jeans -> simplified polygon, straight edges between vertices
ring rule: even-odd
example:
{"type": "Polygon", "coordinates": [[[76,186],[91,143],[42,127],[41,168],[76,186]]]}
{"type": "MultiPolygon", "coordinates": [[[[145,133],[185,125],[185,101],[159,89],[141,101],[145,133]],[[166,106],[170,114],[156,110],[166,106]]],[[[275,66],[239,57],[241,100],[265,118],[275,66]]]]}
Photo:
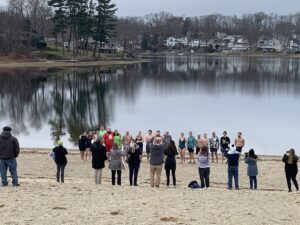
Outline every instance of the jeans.
{"type": "Polygon", "coordinates": [[[10,173],[12,177],[12,183],[13,185],[17,185],[18,183],[17,167],[17,163],[16,158],[11,158],[13,159],[0,159],[0,168],[2,183],[3,186],[7,186],[8,185],[7,176],[7,171],[9,168],[10,173]]]}
{"type": "Polygon", "coordinates": [[[176,186],[176,180],[175,169],[170,170],[172,169],[166,169],[167,184],[168,187],[170,183],[170,173],[172,170],[173,185],[176,186]]]}
{"type": "Polygon", "coordinates": [[[129,165],[129,177],[130,185],[133,186],[131,185],[137,186],[137,182],[139,169],[140,165],[139,164],[137,165],[129,165]]]}
{"type": "Polygon", "coordinates": [[[114,170],[110,171],[112,172],[112,185],[115,185],[115,181],[116,173],[117,171],[117,184],[121,186],[121,170],[114,170]]]}
{"type": "Polygon", "coordinates": [[[57,168],[56,179],[57,177],[57,182],[62,181],[60,182],[64,183],[64,174],[65,166],[67,165],[62,165],[56,164],[57,168]]]}
{"type": "Polygon", "coordinates": [[[209,186],[209,182],[210,168],[198,168],[200,178],[201,182],[201,188],[206,188],[204,187],[208,188],[209,186]]]}
{"type": "Polygon", "coordinates": [[[95,175],[94,180],[95,178],[95,184],[101,184],[102,170],[103,169],[95,169],[95,175]]]}
{"type": "Polygon", "coordinates": [[[154,187],[154,178],[156,174],[156,177],[155,186],[158,187],[160,186],[160,182],[162,169],[162,165],[158,166],[152,165],[150,165],[150,183],[151,187],[154,187]]]}
{"type": "Polygon", "coordinates": [[[249,176],[250,188],[250,189],[254,189],[252,188],[257,189],[257,177],[255,176],[249,176]]]}
{"type": "Polygon", "coordinates": [[[239,189],[238,176],[238,166],[228,166],[228,188],[231,189],[232,189],[232,179],[234,176],[235,185],[235,189],[239,189]]]}

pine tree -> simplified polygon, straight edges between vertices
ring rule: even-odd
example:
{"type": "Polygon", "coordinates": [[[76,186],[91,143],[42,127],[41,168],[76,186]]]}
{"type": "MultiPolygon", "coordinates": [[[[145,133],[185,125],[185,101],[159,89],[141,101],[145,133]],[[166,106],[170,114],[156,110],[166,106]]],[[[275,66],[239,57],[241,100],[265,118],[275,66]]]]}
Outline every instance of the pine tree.
{"type": "Polygon", "coordinates": [[[108,38],[115,36],[115,24],[116,20],[115,17],[115,13],[117,10],[116,5],[111,3],[111,0],[98,0],[98,4],[96,8],[96,13],[94,23],[93,34],[92,36],[95,41],[94,54],[95,57],[96,55],[97,47],[99,43],[106,42],[108,38]]]}
{"type": "Polygon", "coordinates": [[[55,9],[54,13],[55,13],[52,19],[55,25],[54,30],[57,33],[61,33],[62,42],[62,46],[63,56],[64,54],[64,34],[66,30],[67,26],[66,8],[66,4],[65,0],[50,0],[49,2],[48,0],[48,5],[54,8],[55,9]]]}

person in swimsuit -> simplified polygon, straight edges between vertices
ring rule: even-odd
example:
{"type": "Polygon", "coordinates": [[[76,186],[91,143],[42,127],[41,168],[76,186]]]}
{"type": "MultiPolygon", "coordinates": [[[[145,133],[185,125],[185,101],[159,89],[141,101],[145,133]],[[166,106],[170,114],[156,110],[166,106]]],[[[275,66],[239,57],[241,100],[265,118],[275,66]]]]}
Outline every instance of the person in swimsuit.
{"type": "Polygon", "coordinates": [[[238,132],[237,137],[235,140],[236,150],[240,153],[241,153],[243,148],[245,144],[245,141],[243,137],[242,139],[242,133],[240,132],[238,132]]]}
{"type": "Polygon", "coordinates": [[[224,160],[224,156],[225,152],[229,150],[229,146],[231,141],[230,142],[230,138],[227,136],[227,132],[225,131],[224,130],[223,135],[220,140],[221,149],[222,157],[222,164],[224,160]]]}
{"type": "Polygon", "coordinates": [[[214,156],[216,159],[217,164],[218,162],[218,154],[217,154],[219,147],[219,139],[216,135],[215,132],[212,132],[212,135],[210,139],[209,140],[209,144],[212,158],[212,162],[214,162],[214,156]]]}
{"type": "Polygon", "coordinates": [[[197,135],[196,144],[196,155],[198,155],[198,154],[201,150],[202,146],[203,148],[201,136],[200,134],[197,135]]]}
{"type": "Polygon", "coordinates": [[[143,132],[139,131],[137,136],[136,136],[135,140],[142,154],[141,155],[143,154],[143,147],[144,139],[142,135],[142,133],[143,132]]]}
{"type": "MultiPolygon", "coordinates": [[[[129,149],[130,149],[130,145],[132,140],[133,140],[133,138],[130,134],[128,130],[125,133],[125,134],[122,139],[123,149],[125,157],[127,157],[129,149]]],[[[127,160],[126,158],[125,160],[127,160]]]]}
{"type": "Polygon", "coordinates": [[[196,140],[192,133],[192,130],[191,132],[190,130],[189,135],[187,142],[187,147],[189,154],[189,159],[190,157],[189,163],[192,163],[192,161],[194,165],[195,163],[195,161],[194,152],[196,144],[196,140]]]}
{"type": "Polygon", "coordinates": [[[184,136],[184,133],[180,133],[182,134],[180,135],[178,145],[179,151],[181,158],[181,163],[184,163],[185,161],[186,144],[186,140],[184,136]]]}
{"type": "Polygon", "coordinates": [[[85,153],[87,145],[88,140],[87,135],[87,134],[85,131],[83,134],[79,136],[78,145],[80,153],[80,157],[82,161],[83,163],[85,159],[85,153]]]}
{"type": "Polygon", "coordinates": [[[145,139],[146,143],[146,147],[147,161],[149,161],[150,157],[150,149],[153,142],[152,143],[153,136],[151,128],[149,131],[148,129],[148,135],[146,135],[145,139]]]}

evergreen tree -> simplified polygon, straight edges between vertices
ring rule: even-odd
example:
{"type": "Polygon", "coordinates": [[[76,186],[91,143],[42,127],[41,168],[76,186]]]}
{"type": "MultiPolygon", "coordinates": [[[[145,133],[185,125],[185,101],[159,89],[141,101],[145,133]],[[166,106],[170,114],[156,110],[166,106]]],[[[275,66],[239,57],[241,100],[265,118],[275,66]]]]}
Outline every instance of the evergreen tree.
{"type": "Polygon", "coordinates": [[[92,36],[95,41],[94,54],[95,57],[96,55],[97,47],[100,42],[100,47],[102,42],[107,42],[107,39],[111,37],[115,36],[115,24],[116,20],[115,17],[115,13],[117,9],[115,4],[111,3],[111,0],[98,0],[98,4],[96,8],[96,13],[94,23],[93,34],[92,36]]]}
{"type": "Polygon", "coordinates": [[[49,0],[47,4],[55,9],[54,13],[55,13],[52,19],[54,23],[55,26],[54,29],[56,33],[61,33],[62,43],[62,47],[63,53],[64,55],[64,34],[66,30],[67,26],[66,8],[66,4],[65,0],[49,0]]]}

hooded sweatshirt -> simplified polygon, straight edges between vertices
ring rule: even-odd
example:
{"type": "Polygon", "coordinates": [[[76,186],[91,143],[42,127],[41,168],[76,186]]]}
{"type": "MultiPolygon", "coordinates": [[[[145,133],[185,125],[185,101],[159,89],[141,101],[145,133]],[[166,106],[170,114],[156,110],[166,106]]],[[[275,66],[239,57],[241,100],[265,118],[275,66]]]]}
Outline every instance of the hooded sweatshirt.
{"type": "Polygon", "coordinates": [[[154,144],[150,151],[150,164],[154,166],[159,166],[163,164],[164,162],[164,155],[165,145],[163,144],[154,144]]]}
{"type": "Polygon", "coordinates": [[[3,131],[0,136],[0,159],[10,159],[18,157],[20,151],[19,144],[18,140],[14,137],[12,135],[10,131],[3,131]]]}
{"type": "Polygon", "coordinates": [[[239,157],[240,153],[235,150],[237,149],[230,149],[229,151],[225,152],[224,156],[228,159],[228,166],[239,166],[239,157]]]}

